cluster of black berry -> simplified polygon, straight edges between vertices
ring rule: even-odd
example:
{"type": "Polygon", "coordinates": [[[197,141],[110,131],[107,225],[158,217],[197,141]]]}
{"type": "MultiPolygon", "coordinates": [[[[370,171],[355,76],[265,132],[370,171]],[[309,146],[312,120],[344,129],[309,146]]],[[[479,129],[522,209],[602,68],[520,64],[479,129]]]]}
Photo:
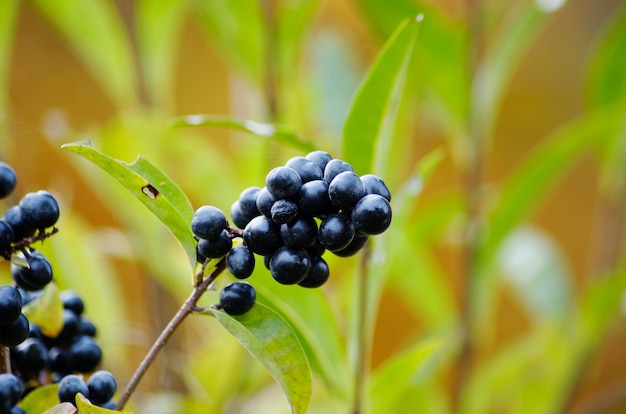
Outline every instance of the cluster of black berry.
{"type": "MultiPolygon", "coordinates": [[[[53,267],[45,256],[31,247],[34,242],[43,240],[50,235],[45,230],[55,225],[59,217],[59,207],[55,198],[46,191],[38,191],[24,195],[18,204],[8,208],[0,218],[0,256],[11,261],[11,273],[15,285],[0,286],[0,345],[9,348],[12,373],[2,374],[0,378],[0,414],[15,414],[23,412],[17,405],[18,401],[35,388],[50,382],[57,382],[75,373],[89,373],[94,371],[101,361],[102,353],[94,338],[96,334],[96,326],[83,316],[84,304],[81,298],[72,291],[60,292],[63,306],[63,328],[53,337],[45,335],[49,331],[29,321],[22,311],[23,306],[35,300],[42,294],[43,290],[53,279],[53,267]]],[[[0,162],[0,197],[7,197],[15,189],[16,175],[10,166],[0,162]]],[[[110,397],[104,402],[101,397],[106,394],[97,391],[99,386],[96,378],[93,393],[85,393],[86,397],[95,394],[95,400],[110,407],[110,397]]],[[[63,403],[66,392],[58,397],[63,403]]]]}
{"type": "Polygon", "coordinates": [[[67,402],[74,404],[76,396],[79,393],[86,397],[91,403],[97,406],[109,409],[114,409],[116,404],[112,399],[117,389],[117,384],[113,375],[109,372],[104,370],[99,370],[90,375],[87,381],[80,375],[71,374],[64,377],[59,384],[58,395],[60,403],[67,402]]]}
{"type": "MultiPolygon", "coordinates": [[[[330,272],[327,262],[322,257],[327,250],[340,257],[352,256],[365,245],[369,237],[383,232],[390,226],[392,215],[390,203],[391,193],[381,178],[370,174],[358,176],[351,165],[322,151],[314,151],[303,157],[293,157],[283,166],[274,168],[267,174],[264,187],[250,187],[242,192],[230,209],[232,221],[241,231],[229,228],[224,214],[216,207],[204,206],[197,210],[192,221],[192,229],[198,240],[198,259],[226,257],[226,267],[238,280],[251,276],[255,266],[255,254],[263,256],[265,265],[278,283],[313,288],[321,286],[328,280],[330,272]],[[242,237],[244,242],[232,248],[234,237],[242,237]]],[[[249,310],[254,302],[254,289],[248,283],[236,282],[224,288],[220,296],[220,306],[229,314],[240,314],[249,310]]]]}

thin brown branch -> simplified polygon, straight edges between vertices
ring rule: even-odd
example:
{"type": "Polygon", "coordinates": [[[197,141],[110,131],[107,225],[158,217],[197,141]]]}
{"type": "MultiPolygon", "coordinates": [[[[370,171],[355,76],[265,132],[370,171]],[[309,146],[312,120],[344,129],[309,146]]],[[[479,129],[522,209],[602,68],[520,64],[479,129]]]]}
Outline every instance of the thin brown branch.
{"type": "Polygon", "coordinates": [[[10,354],[9,348],[4,346],[0,346],[0,374],[5,373],[11,373],[11,369],[10,354]]]}

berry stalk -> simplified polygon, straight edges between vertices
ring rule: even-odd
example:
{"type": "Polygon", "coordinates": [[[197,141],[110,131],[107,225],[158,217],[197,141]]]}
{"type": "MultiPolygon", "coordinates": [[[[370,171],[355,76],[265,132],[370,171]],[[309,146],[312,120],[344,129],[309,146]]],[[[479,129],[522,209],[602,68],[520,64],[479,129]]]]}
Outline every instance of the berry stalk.
{"type": "Polygon", "coordinates": [[[5,373],[11,373],[11,368],[10,357],[9,348],[5,346],[0,346],[0,374],[5,373]]]}
{"type": "MultiPolygon", "coordinates": [[[[214,271],[206,278],[201,280],[194,288],[191,294],[185,301],[163,330],[150,349],[131,378],[115,408],[116,410],[121,411],[132,395],[143,377],[160,352],[165,346],[167,342],[172,335],[181,324],[185,318],[197,309],[197,304],[199,300],[208,288],[225,269],[225,260],[221,260],[217,265],[214,271]]],[[[195,279],[200,281],[200,278],[195,279]]]]}

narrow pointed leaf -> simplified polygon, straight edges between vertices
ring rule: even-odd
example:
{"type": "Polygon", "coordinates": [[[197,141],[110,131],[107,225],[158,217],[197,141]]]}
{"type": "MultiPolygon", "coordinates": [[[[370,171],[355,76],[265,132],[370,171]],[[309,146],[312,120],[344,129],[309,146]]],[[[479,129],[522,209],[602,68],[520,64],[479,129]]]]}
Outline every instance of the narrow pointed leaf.
{"type": "Polygon", "coordinates": [[[382,49],[364,81],[360,86],[352,103],[351,108],[345,123],[343,133],[343,155],[346,161],[352,164],[356,171],[361,174],[378,169],[372,169],[375,156],[384,162],[386,158],[386,151],[389,147],[398,115],[398,109],[411,60],[422,16],[405,20],[397,29],[382,49]]]}
{"type": "MultiPolygon", "coordinates": [[[[76,405],[78,409],[78,414],[101,414],[120,413],[120,411],[112,410],[96,406],[91,403],[86,397],[79,393],[76,396],[76,405]]],[[[131,412],[123,411],[122,414],[131,414],[131,412]]]]}
{"type": "Polygon", "coordinates": [[[131,165],[104,154],[95,149],[88,143],[65,144],[62,148],[77,153],[97,165],[123,185],[127,190],[154,214],[170,231],[174,235],[185,251],[192,269],[196,262],[195,242],[190,226],[191,216],[193,212],[188,200],[180,188],[167,177],[163,172],[146,160],[140,157],[131,165]]]}
{"type": "Polygon", "coordinates": [[[60,292],[55,283],[49,283],[43,290],[41,294],[34,300],[23,307],[22,311],[28,318],[30,323],[36,324],[44,335],[51,338],[56,338],[63,328],[63,305],[60,296],[60,292]]]}
{"type": "Polygon", "coordinates": [[[302,414],[306,412],[311,394],[311,373],[308,361],[295,333],[282,317],[267,307],[257,302],[249,312],[239,316],[231,316],[222,311],[214,309],[208,309],[225,328],[258,360],[267,368],[281,387],[293,414],[302,414]]]}
{"type": "Polygon", "coordinates": [[[75,412],[75,407],[69,404],[74,411],[68,411],[70,410],[63,411],[59,405],[58,392],[58,384],[51,385],[46,385],[35,389],[23,398],[19,406],[28,414],[44,413],[45,412],[57,414],[66,414],[75,412]],[[57,411],[45,411],[57,406],[57,411]]]}

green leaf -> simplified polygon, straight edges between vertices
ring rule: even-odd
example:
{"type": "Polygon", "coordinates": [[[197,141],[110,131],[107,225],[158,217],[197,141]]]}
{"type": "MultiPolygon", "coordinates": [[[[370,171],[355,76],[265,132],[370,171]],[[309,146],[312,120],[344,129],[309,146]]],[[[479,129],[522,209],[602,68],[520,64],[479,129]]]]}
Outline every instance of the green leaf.
{"type": "MultiPolygon", "coordinates": [[[[112,410],[107,409],[93,405],[86,397],[79,393],[76,396],[76,405],[78,410],[78,414],[101,414],[120,413],[120,411],[112,410]]],[[[131,412],[126,411],[122,411],[121,414],[131,414],[131,412]]]]}
{"type": "Polygon", "coordinates": [[[75,412],[75,408],[70,404],[69,404],[74,411],[64,411],[60,410],[54,411],[45,411],[53,407],[59,405],[58,392],[58,384],[52,384],[38,387],[24,397],[19,406],[28,414],[37,414],[46,412],[49,414],[70,414],[75,412]]]}
{"type": "Polygon", "coordinates": [[[179,187],[174,183],[160,170],[142,157],[138,157],[131,165],[108,156],[93,148],[90,143],[73,143],[63,145],[62,148],[72,151],[93,162],[118,181],[136,198],[154,214],[169,230],[179,242],[186,252],[192,270],[196,262],[195,241],[190,226],[191,218],[193,211],[187,198],[179,187]]]}
{"type": "Polygon", "coordinates": [[[359,88],[353,101],[344,126],[343,137],[343,156],[347,162],[351,163],[356,171],[361,174],[371,171],[380,174],[384,169],[398,114],[398,105],[401,98],[422,18],[420,14],[417,18],[405,20],[397,29],[380,52],[365,79],[359,88]],[[375,158],[377,165],[373,165],[375,158]]]}
{"type": "Polygon", "coordinates": [[[174,72],[177,52],[182,32],[183,25],[187,12],[189,2],[176,0],[141,0],[136,3],[136,20],[137,38],[141,61],[141,69],[144,74],[147,92],[149,94],[151,103],[164,107],[171,106],[173,102],[172,89],[174,81],[174,72]]]}
{"type": "Polygon", "coordinates": [[[282,389],[293,414],[301,414],[306,412],[311,394],[311,373],[309,365],[303,350],[293,330],[280,316],[270,309],[257,302],[253,308],[243,315],[234,317],[229,315],[222,311],[210,308],[206,311],[214,315],[221,324],[258,360],[265,365],[282,389]]]}
{"type": "Polygon", "coordinates": [[[372,400],[371,413],[381,413],[394,412],[406,387],[424,381],[432,376],[435,359],[442,349],[443,341],[439,338],[431,338],[421,342],[408,351],[396,354],[374,372],[369,389],[369,394],[372,400]]]}
{"type": "Polygon", "coordinates": [[[611,15],[610,21],[605,24],[603,33],[598,39],[590,63],[587,75],[587,93],[590,104],[594,106],[613,104],[626,101],[626,80],[624,76],[626,72],[626,63],[623,57],[626,55],[626,7],[622,6],[611,15]]]}
{"type": "Polygon", "coordinates": [[[131,47],[124,25],[112,2],[101,0],[94,0],[87,2],[78,2],[71,0],[32,0],[41,12],[58,30],[62,34],[86,67],[101,85],[104,92],[108,93],[113,102],[119,107],[126,107],[135,102],[137,89],[131,47]]]}
{"type": "Polygon", "coordinates": [[[46,286],[38,297],[24,306],[22,311],[28,318],[30,322],[38,325],[42,333],[48,337],[52,338],[56,338],[63,328],[63,305],[60,296],[59,290],[55,283],[51,282],[46,286]]]}
{"type": "Polygon", "coordinates": [[[316,149],[314,145],[306,141],[295,133],[281,126],[268,123],[263,123],[250,120],[244,120],[232,117],[219,115],[210,115],[189,115],[172,119],[168,124],[172,127],[197,126],[203,126],[229,129],[249,133],[260,138],[271,139],[275,139],[281,142],[306,151],[312,151],[316,149]]]}

